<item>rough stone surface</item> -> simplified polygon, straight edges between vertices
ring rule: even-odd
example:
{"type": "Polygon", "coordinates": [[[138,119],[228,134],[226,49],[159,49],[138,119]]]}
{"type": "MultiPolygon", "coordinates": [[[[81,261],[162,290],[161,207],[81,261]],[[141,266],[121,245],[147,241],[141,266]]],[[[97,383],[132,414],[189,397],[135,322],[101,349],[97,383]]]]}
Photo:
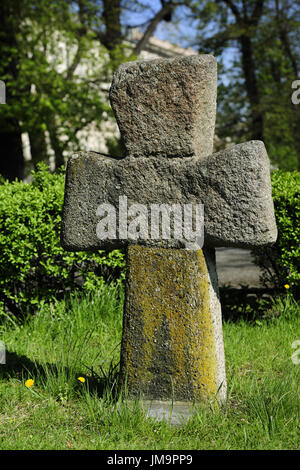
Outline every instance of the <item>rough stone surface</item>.
{"type": "Polygon", "coordinates": [[[115,74],[110,93],[111,100],[128,156],[119,161],[92,153],[77,152],[68,162],[62,230],[62,245],[69,250],[97,250],[103,248],[127,247],[127,272],[121,357],[121,376],[131,396],[140,396],[145,400],[159,400],[158,413],[162,414],[165,408],[160,405],[171,400],[191,403],[214,397],[221,401],[226,398],[226,382],[220,306],[214,246],[253,247],[274,243],[277,235],[272,199],[268,157],[263,143],[258,141],[248,142],[212,155],[216,105],[216,61],[212,56],[189,57],[123,64],[115,74]],[[96,232],[100,216],[95,213],[101,204],[110,204],[118,211],[120,197],[125,197],[129,208],[133,204],[145,204],[150,215],[150,204],[204,204],[205,233],[203,250],[183,250],[187,245],[185,239],[128,239],[117,232],[105,240],[98,238],[96,232]]]}
{"type": "Polygon", "coordinates": [[[142,405],[142,409],[146,412],[146,416],[157,419],[159,421],[163,420],[167,421],[171,424],[179,426],[185,424],[191,417],[199,412],[195,406],[192,402],[180,401],[165,401],[153,400],[151,401],[143,400],[142,405]]]}
{"type": "Polygon", "coordinates": [[[126,150],[128,156],[139,157],[143,156],[170,157],[184,157],[196,155],[200,157],[208,155],[212,152],[216,110],[217,70],[216,59],[210,55],[196,55],[185,57],[178,57],[166,60],[162,59],[130,62],[121,65],[114,75],[110,93],[111,104],[115,114],[126,150]]]}
{"type": "MultiPolygon", "coordinates": [[[[126,401],[126,406],[135,414],[137,409],[141,409],[147,416],[155,419],[158,421],[167,421],[173,425],[180,426],[185,425],[190,418],[198,414],[202,411],[200,410],[196,403],[185,401],[163,400],[140,400],[135,399],[126,401]]],[[[124,406],[123,402],[118,402],[115,407],[117,411],[124,406]]],[[[209,402],[213,407],[213,400],[209,402]]]]}
{"type": "Polygon", "coordinates": [[[218,287],[215,267],[214,250],[196,251],[148,248],[132,245],[128,250],[126,291],[124,313],[123,334],[121,356],[121,375],[130,395],[137,395],[145,399],[167,400],[171,398],[182,401],[198,401],[210,396],[224,401],[226,394],[226,382],[221,317],[221,311],[218,301],[218,287]]]}
{"type": "Polygon", "coordinates": [[[165,159],[152,157],[144,158],[126,158],[119,161],[92,153],[81,152],[73,156],[68,163],[63,222],[62,242],[65,248],[71,250],[82,250],[106,248],[124,247],[131,243],[136,243],[148,246],[180,248],[185,247],[185,241],[172,238],[155,240],[97,239],[96,226],[100,218],[96,216],[97,207],[103,203],[109,203],[118,208],[120,196],[127,196],[128,205],[139,203],[146,204],[150,215],[150,203],[164,204],[204,204],[205,228],[205,243],[214,246],[250,247],[267,245],[276,241],[277,233],[271,191],[269,160],[263,143],[259,141],[251,141],[214,154],[202,159],[194,157],[187,158],[165,159]]]}

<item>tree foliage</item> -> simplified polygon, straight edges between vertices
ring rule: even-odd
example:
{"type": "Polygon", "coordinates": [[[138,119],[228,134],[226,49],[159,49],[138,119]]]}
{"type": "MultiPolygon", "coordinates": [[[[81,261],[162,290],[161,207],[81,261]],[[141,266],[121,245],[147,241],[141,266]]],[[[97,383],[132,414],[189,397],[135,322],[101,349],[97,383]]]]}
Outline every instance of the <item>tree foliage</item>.
{"type": "Polygon", "coordinates": [[[109,253],[102,251],[92,253],[82,252],[73,253],[64,251],[60,243],[61,223],[65,178],[62,172],[51,174],[44,163],[40,163],[31,183],[25,183],[17,181],[11,182],[5,181],[0,186],[0,309],[18,316],[22,315],[26,312],[33,312],[44,303],[67,296],[71,291],[86,292],[99,290],[104,281],[115,281],[122,278],[124,271],[124,257],[121,252],[115,250],[109,253]]]}
{"type": "Polygon", "coordinates": [[[122,61],[134,59],[145,46],[158,23],[164,19],[170,20],[173,6],[176,0],[161,0],[160,11],[149,18],[145,32],[136,46],[136,50],[130,51],[124,43],[126,28],[121,21],[124,10],[134,8],[137,2],[121,0],[34,0],[13,0],[0,3],[1,57],[0,78],[6,83],[7,93],[7,104],[0,109],[0,130],[2,145],[2,151],[0,163],[0,173],[10,180],[24,177],[24,154],[22,148],[21,133],[28,133],[32,162],[35,168],[39,161],[49,159],[49,150],[55,156],[55,167],[59,168],[64,162],[66,154],[78,147],[78,132],[84,130],[91,122],[98,131],[103,118],[112,115],[108,100],[107,87],[101,88],[101,84],[110,82],[112,73],[122,61]]]}
{"type": "Polygon", "coordinates": [[[292,82],[297,79],[300,63],[300,51],[298,37],[300,25],[300,5],[289,0],[220,0],[216,2],[204,1],[193,3],[193,16],[198,19],[198,34],[199,52],[214,53],[220,60],[221,83],[219,90],[219,110],[217,131],[221,136],[231,135],[234,140],[254,138],[264,140],[273,163],[278,166],[289,170],[299,168],[300,160],[299,136],[296,129],[299,127],[300,109],[291,102],[292,82]],[[225,53],[232,66],[222,70],[222,58],[225,53]]]}
{"type": "Polygon", "coordinates": [[[278,235],[276,243],[272,247],[257,248],[252,251],[256,262],[260,267],[262,271],[262,282],[267,285],[270,284],[284,291],[284,285],[288,284],[292,288],[292,292],[299,297],[300,291],[299,287],[300,283],[300,228],[299,224],[300,210],[300,172],[297,171],[289,172],[281,170],[273,171],[271,176],[272,182],[272,190],[278,235]]]}
{"type": "MultiPolygon", "coordinates": [[[[27,0],[22,5],[23,12],[12,18],[14,11],[12,11],[5,21],[10,21],[14,28],[14,37],[15,47],[9,46],[6,51],[6,60],[15,65],[16,73],[13,75],[3,62],[0,66],[0,76],[5,81],[8,92],[7,104],[1,108],[1,127],[2,131],[12,119],[17,121],[21,131],[29,134],[33,164],[49,157],[46,148],[46,135],[49,139],[49,145],[55,155],[56,168],[63,164],[65,151],[78,147],[77,133],[92,122],[100,124],[104,111],[110,110],[105,96],[99,92],[99,83],[106,80],[110,65],[106,48],[97,41],[96,34],[90,26],[93,20],[93,9],[87,10],[85,2],[78,1],[77,10],[70,7],[69,2],[61,0],[54,2],[47,0],[27,0]]],[[[10,154],[2,154],[1,161],[9,160],[10,154]]]]}
{"type": "Polygon", "coordinates": [[[21,133],[28,133],[33,165],[49,158],[49,149],[54,155],[57,168],[64,163],[65,154],[78,147],[78,134],[93,122],[99,130],[103,117],[111,114],[106,91],[102,91],[101,83],[109,83],[112,73],[122,61],[134,59],[142,51],[160,23],[176,23],[186,25],[190,20],[187,37],[192,28],[198,31],[197,41],[191,40],[201,53],[214,53],[219,63],[217,133],[220,138],[230,137],[236,142],[253,138],[264,140],[271,159],[276,166],[292,170],[300,167],[300,136],[298,130],[300,122],[300,107],[291,103],[292,84],[298,77],[300,62],[300,50],[298,38],[300,22],[300,6],[292,0],[219,0],[215,2],[208,0],[158,0],[154,3],[147,0],[11,0],[0,4],[0,79],[5,81],[7,90],[7,104],[0,107],[0,128],[1,146],[0,173],[10,179],[24,177],[24,155],[22,149],[21,133]],[[124,43],[127,32],[138,25],[143,33],[130,54],[124,43]],[[138,24],[132,19],[137,12],[146,19],[138,24]]]}

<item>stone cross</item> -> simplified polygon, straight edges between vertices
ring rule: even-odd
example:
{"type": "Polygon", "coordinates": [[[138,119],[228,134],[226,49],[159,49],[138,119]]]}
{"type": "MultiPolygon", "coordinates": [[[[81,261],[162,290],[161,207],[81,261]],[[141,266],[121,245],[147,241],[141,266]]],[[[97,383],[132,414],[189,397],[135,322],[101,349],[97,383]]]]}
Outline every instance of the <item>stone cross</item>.
{"type": "Polygon", "coordinates": [[[275,242],[277,235],[271,191],[268,157],[263,142],[250,141],[213,154],[213,141],[216,111],[217,65],[212,55],[194,56],[131,62],[122,65],[114,75],[110,93],[110,98],[127,154],[121,159],[105,157],[93,152],[78,152],[68,161],[63,218],[62,243],[66,250],[89,250],[127,248],[127,270],[121,354],[121,375],[130,396],[139,396],[147,400],[196,402],[212,396],[224,401],[226,394],[226,382],[221,313],[214,250],[215,246],[248,247],[263,246],[275,242]],[[178,222],[183,222],[181,208],[189,207],[192,212],[191,223],[195,225],[197,209],[202,204],[204,208],[204,246],[198,245],[199,237],[188,238],[178,222]],[[150,227],[153,208],[160,209],[161,221],[170,222],[170,230],[159,231],[150,227]],[[170,237],[170,231],[176,227],[178,236],[170,237]]]}

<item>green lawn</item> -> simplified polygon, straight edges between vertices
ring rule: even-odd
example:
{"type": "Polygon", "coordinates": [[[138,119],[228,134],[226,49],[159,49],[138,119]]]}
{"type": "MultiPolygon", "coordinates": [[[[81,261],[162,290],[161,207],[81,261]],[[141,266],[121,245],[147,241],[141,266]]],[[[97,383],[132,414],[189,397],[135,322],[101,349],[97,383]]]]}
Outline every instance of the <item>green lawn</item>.
{"type": "Polygon", "coordinates": [[[110,398],[115,392],[116,374],[119,357],[122,322],[122,294],[114,287],[105,287],[98,297],[79,299],[74,298],[70,305],[60,302],[51,307],[45,307],[35,316],[22,323],[2,316],[0,327],[0,339],[5,342],[7,350],[7,364],[0,367],[0,449],[170,449],[299,449],[300,445],[300,365],[293,362],[290,356],[297,351],[292,348],[292,343],[300,338],[300,307],[289,296],[275,302],[265,320],[224,322],[224,334],[228,388],[228,402],[219,410],[206,403],[199,407],[197,413],[181,427],[147,418],[138,405],[133,409],[125,403],[119,402],[117,408],[110,398]],[[34,386],[26,388],[25,381],[34,378],[34,386]],[[83,384],[77,377],[83,377],[87,380],[83,384]]]}

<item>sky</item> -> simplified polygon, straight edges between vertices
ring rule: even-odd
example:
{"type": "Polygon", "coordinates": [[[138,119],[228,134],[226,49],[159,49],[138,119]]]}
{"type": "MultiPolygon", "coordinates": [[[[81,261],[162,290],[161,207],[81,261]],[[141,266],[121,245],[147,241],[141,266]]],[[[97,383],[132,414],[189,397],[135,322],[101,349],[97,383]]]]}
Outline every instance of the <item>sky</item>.
{"type": "MultiPolygon", "coordinates": [[[[195,29],[191,28],[185,19],[187,9],[184,7],[177,7],[176,16],[180,19],[180,23],[176,25],[172,22],[168,24],[164,21],[160,23],[155,32],[155,36],[159,38],[184,47],[192,47],[192,44],[195,40],[195,29]]],[[[145,5],[145,9],[141,8],[139,9],[137,4],[135,9],[141,12],[125,11],[123,13],[123,22],[132,25],[139,25],[153,17],[160,8],[161,4],[159,0],[140,0],[138,3],[145,5]]]]}
{"type": "MultiPolygon", "coordinates": [[[[182,6],[176,9],[175,24],[173,21],[168,23],[164,21],[160,22],[154,34],[158,38],[183,47],[189,47],[195,49],[196,54],[198,52],[197,43],[197,34],[196,21],[188,19],[189,10],[186,7],[182,6]]],[[[160,0],[139,0],[135,5],[136,12],[130,11],[123,11],[123,23],[133,25],[141,25],[154,16],[157,11],[161,8],[161,4],[160,0]],[[146,8],[140,7],[139,9],[138,4],[142,4],[146,8]]],[[[225,69],[222,79],[226,85],[230,80],[230,71],[233,59],[237,51],[231,49],[227,49],[222,56],[225,69]]],[[[143,26],[138,29],[143,30],[143,26]]]]}

